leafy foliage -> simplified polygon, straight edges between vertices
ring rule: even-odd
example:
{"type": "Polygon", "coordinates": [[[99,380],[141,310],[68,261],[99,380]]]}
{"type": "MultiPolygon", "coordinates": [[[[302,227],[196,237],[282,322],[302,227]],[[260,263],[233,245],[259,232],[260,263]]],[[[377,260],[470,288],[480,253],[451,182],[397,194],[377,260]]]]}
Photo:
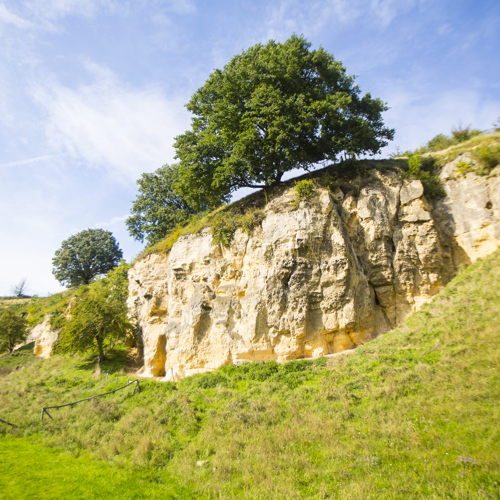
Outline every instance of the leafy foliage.
{"type": "Polygon", "coordinates": [[[431,157],[426,157],[422,158],[418,152],[410,156],[408,163],[408,177],[412,179],[419,179],[422,183],[425,195],[432,199],[443,197],[446,195],[439,177],[434,169],[435,163],[435,159],[431,157]]]}
{"type": "Polygon", "coordinates": [[[87,229],[70,237],[61,243],[61,248],[56,251],[53,260],[53,274],[60,283],[68,287],[72,287],[84,284],[89,284],[94,277],[105,274],[118,265],[123,256],[123,254],[111,232],[101,229],[87,229]]]}
{"type": "Polygon", "coordinates": [[[240,228],[249,235],[257,225],[260,225],[265,216],[265,212],[260,209],[250,209],[245,212],[239,212],[235,206],[232,209],[222,210],[215,214],[211,222],[213,239],[215,244],[225,247],[229,247],[233,239],[236,229],[240,228]]]}
{"type": "Polygon", "coordinates": [[[477,159],[481,166],[485,169],[486,173],[488,173],[495,167],[500,164],[500,143],[495,144],[480,146],[473,151],[473,155],[475,159],[477,159]]]}
{"type": "Polygon", "coordinates": [[[0,351],[9,350],[7,351],[12,352],[15,346],[25,340],[28,335],[27,320],[22,316],[18,315],[10,309],[6,309],[0,316],[0,351]]]}
{"type": "Polygon", "coordinates": [[[206,209],[210,206],[200,207],[196,210],[181,196],[175,192],[174,186],[178,179],[178,165],[165,165],[152,173],[144,173],[137,183],[139,187],[139,194],[134,203],[131,211],[132,215],[125,221],[130,234],[134,239],[142,242],[146,239],[149,245],[155,244],[180,225],[184,223],[201,209],[206,209]]]}
{"type": "Polygon", "coordinates": [[[314,188],[314,184],[312,180],[308,179],[304,179],[295,183],[294,189],[296,198],[294,204],[294,208],[298,208],[300,201],[308,198],[312,195],[314,188]]]}
{"type": "Polygon", "coordinates": [[[122,265],[111,271],[107,277],[95,282],[90,286],[84,289],[81,295],[73,299],[73,305],[70,304],[69,317],[64,323],[56,348],[56,352],[84,352],[90,349],[97,349],[101,361],[105,359],[105,349],[113,346],[116,341],[123,340],[132,329],[127,317],[126,299],[127,295],[127,275],[128,265],[122,262],[122,265]]]}
{"type": "Polygon", "coordinates": [[[470,139],[475,136],[482,134],[482,131],[477,129],[471,129],[471,124],[465,127],[460,123],[455,127],[451,129],[452,136],[456,143],[461,143],[466,141],[470,139]]]}
{"type": "Polygon", "coordinates": [[[295,35],[283,43],[271,41],[264,45],[258,44],[236,56],[221,70],[214,71],[205,84],[193,96],[187,106],[194,115],[191,130],[177,137],[175,145],[180,164],[180,180],[176,190],[195,203],[214,196],[219,200],[226,200],[233,190],[243,187],[261,187],[279,184],[284,173],[297,168],[309,169],[317,163],[325,160],[336,161],[340,154],[357,155],[366,153],[375,154],[393,137],[393,130],[385,128],[380,114],[388,108],[380,99],[374,99],[368,94],[362,97],[353,77],[347,75],[344,67],[323,49],[310,50],[310,43],[304,38],[295,35]]]}

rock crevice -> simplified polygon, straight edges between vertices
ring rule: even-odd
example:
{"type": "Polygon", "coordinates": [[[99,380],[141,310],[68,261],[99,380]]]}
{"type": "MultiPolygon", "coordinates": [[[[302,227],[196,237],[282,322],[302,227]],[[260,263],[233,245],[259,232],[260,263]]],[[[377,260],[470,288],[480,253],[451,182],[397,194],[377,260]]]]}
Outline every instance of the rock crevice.
{"type": "Polygon", "coordinates": [[[458,160],[443,169],[442,177],[448,197],[433,204],[425,199],[422,184],[419,180],[406,181],[393,171],[375,173],[373,182],[363,188],[357,197],[337,191],[333,197],[327,190],[319,189],[293,211],[294,193],[291,188],[268,203],[263,223],[250,235],[237,231],[229,249],[215,247],[209,230],[180,238],[173,246],[168,256],[153,254],[140,259],[129,272],[129,308],[143,333],[144,351],[144,375],[174,380],[231,363],[276,359],[280,362],[296,358],[309,358],[350,349],[390,330],[429,299],[452,278],[460,264],[469,263],[492,252],[500,243],[500,177],[483,178],[469,172],[464,179],[453,173],[458,160]]]}

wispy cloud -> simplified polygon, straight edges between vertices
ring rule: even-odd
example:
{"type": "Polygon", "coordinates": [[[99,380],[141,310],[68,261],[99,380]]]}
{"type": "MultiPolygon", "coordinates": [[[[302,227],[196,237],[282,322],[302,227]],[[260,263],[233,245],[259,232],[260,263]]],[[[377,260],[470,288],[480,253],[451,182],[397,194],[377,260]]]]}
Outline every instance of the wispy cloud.
{"type": "Polygon", "coordinates": [[[0,23],[11,24],[19,28],[24,29],[28,28],[32,25],[30,22],[24,19],[8,10],[6,6],[0,3],[0,23]]]}
{"type": "Polygon", "coordinates": [[[71,16],[86,18],[92,18],[102,14],[125,15],[134,15],[137,11],[154,12],[151,16],[152,21],[161,24],[168,23],[170,14],[192,14],[197,10],[193,0],[76,0],[10,0],[6,1],[15,7],[9,10],[4,4],[0,5],[0,21],[13,24],[20,28],[27,28],[32,27],[44,30],[57,31],[63,27],[59,23],[65,18],[71,16]],[[22,12],[24,18],[12,11],[22,12]]]}
{"type": "Polygon", "coordinates": [[[93,73],[95,80],[93,84],[79,87],[74,89],[55,82],[44,85],[36,84],[31,91],[35,99],[46,112],[46,134],[52,147],[60,154],[67,154],[75,160],[86,162],[90,165],[107,171],[118,181],[129,183],[136,180],[143,172],[155,170],[165,163],[172,162],[175,154],[173,147],[174,137],[188,128],[190,123],[188,114],[184,107],[186,97],[170,99],[165,96],[162,91],[155,87],[136,89],[120,83],[109,70],[92,63],[87,63],[87,67],[93,73]]]}
{"type": "Polygon", "coordinates": [[[40,156],[32,158],[1,164],[0,163],[0,168],[16,167],[19,166],[26,165],[38,162],[56,158],[60,156],[61,155],[43,155],[45,156],[40,156]]]}
{"type": "Polygon", "coordinates": [[[453,89],[442,93],[429,92],[422,89],[408,90],[404,82],[392,82],[388,88],[388,92],[391,96],[391,108],[385,115],[385,121],[390,126],[396,126],[396,134],[394,142],[386,148],[387,152],[395,150],[396,146],[400,146],[404,150],[418,148],[439,133],[449,134],[453,126],[457,125],[461,121],[474,127],[493,123],[500,107],[500,101],[485,97],[476,90],[453,89]]]}
{"type": "Polygon", "coordinates": [[[282,0],[278,3],[271,4],[268,8],[266,16],[267,37],[281,39],[289,36],[293,32],[306,33],[313,36],[328,26],[333,27],[340,25],[344,25],[363,18],[371,18],[382,27],[388,26],[398,15],[409,10],[424,0],[346,0],[314,1],[307,4],[299,0],[282,0]]]}
{"type": "Polygon", "coordinates": [[[128,214],[126,215],[114,217],[109,221],[105,222],[98,222],[94,225],[97,227],[108,227],[113,226],[126,220],[130,215],[128,214]]]}

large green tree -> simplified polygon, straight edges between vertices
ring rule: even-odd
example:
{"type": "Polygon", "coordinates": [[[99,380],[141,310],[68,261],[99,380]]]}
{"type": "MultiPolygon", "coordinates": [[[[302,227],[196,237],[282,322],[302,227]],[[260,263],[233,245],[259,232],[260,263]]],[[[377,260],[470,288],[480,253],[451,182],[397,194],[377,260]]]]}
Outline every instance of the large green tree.
{"type": "Polygon", "coordinates": [[[132,327],[128,319],[126,301],[128,290],[127,270],[130,266],[122,262],[122,264],[109,272],[107,277],[97,280],[75,297],[69,310],[69,314],[60,333],[56,348],[56,352],[84,352],[88,350],[98,351],[101,362],[105,359],[105,349],[126,338],[127,333],[132,333],[132,327]]]}
{"type": "Polygon", "coordinates": [[[61,248],[56,251],[53,260],[53,274],[60,283],[68,287],[72,287],[83,284],[89,284],[94,277],[105,274],[119,264],[123,254],[111,232],[101,229],[87,229],[70,237],[61,243],[61,248]]]}
{"type": "Polygon", "coordinates": [[[258,44],[236,56],[221,70],[214,71],[204,85],[192,97],[187,107],[193,114],[192,129],[176,138],[175,147],[180,162],[179,181],[176,191],[193,202],[215,198],[227,198],[232,191],[242,187],[258,188],[279,184],[284,173],[297,168],[310,169],[322,161],[336,162],[341,154],[355,156],[365,154],[375,154],[393,138],[394,131],[384,126],[381,113],[388,109],[384,102],[361,92],[340,62],[322,48],[311,50],[311,45],[304,37],[294,35],[282,44],[270,40],[266,45],[258,44]]]}
{"type": "Polygon", "coordinates": [[[10,309],[6,309],[0,316],[0,351],[9,350],[7,351],[12,352],[15,346],[20,343],[25,341],[28,335],[28,329],[27,320],[23,317],[18,315],[10,309]]]}
{"type": "Polygon", "coordinates": [[[174,186],[178,180],[178,165],[165,165],[151,173],[146,173],[136,182],[139,186],[139,193],[134,203],[131,211],[132,215],[125,221],[129,232],[133,238],[142,242],[146,239],[149,244],[154,244],[187,220],[200,209],[209,208],[207,204],[196,209],[181,196],[174,191],[174,186]]]}

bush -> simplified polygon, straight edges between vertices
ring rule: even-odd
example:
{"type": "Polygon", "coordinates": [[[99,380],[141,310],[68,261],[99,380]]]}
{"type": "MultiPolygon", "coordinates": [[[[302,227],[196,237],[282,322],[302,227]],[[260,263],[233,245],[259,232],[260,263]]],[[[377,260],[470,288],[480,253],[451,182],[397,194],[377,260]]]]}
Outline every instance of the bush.
{"type": "Polygon", "coordinates": [[[261,209],[249,209],[244,213],[235,213],[234,209],[217,212],[212,220],[212,234],[215,244],[228,248],[233,240],[236,229],[241,228],[245,233],[250,234],[256,226],[260,225],[265,217],[265,212],[261,209]]]}
{"type": "Polygon", "coordinates": [[[20,343],[25,341],[28,334],[27,326],[27,322],[25,318],[16,314],[11,310],[7,308],[0,316],[0,351],[9,350],[7,351],[12,352],[15,346],[20,343]]]}
{"type": "Polygon", "coordinates": [[[435,171],[435,159],[431,157],[425,157],[423,160],[421,156],[418,152],[410,156],[408,163],[408,177],[411,179],[419,179],[422,183],[425,195],[430,199],[434,199],[446,196],[446,194],[439,177],[435,171]]]}
{"type": "Polygon", "coordinates": [[[459,161],[456,166],[456,168],[458,172],[461,176],[465,176],[466,174],[467,173],[473,170],[472,167],[471,162],[461,161],[459,161]]]}
{"type": "Polygon", "coordinates": [[[234,215],[229,211],[222,211],[215,215],[212,221],[212,235],[215,244],[225,247],[229,247],[233,238],[237,227],[234,215]]]}
{"type": "Polygon", "coordinates": [[[427,151],[432,152],[440,151],[446,149],[451,146],[455,144],[454,140],[444,134],[438,134],[427,143],[424,147],[427,151]]]}
{"type": "Polygon", "coordinates": [[[487,146],[481,146],[474,150],[473,155],[474,157],[486,171],[488,173],[496,166],[500,164],[500,144],[495,144],[487,146]]]}
{"type": "Polygon", "coordinates": [[[294,209],[298,208],[300,201],[307,199],[312,195],[314,188],[314,184],[312,180],[307,180],[307,179],[295,183],[294,189],[296,198],[294,204],[294,209]]]}
{"type": "Polygon", "coordinates": [[[453,128],[451,132],[454,140],[458,143],[464,142],[470,139],[475,136],[482,134],[482,131],[477,129],[471,129],[469,125],[463,128],[461,122],[458,126],[453,128]]]}

